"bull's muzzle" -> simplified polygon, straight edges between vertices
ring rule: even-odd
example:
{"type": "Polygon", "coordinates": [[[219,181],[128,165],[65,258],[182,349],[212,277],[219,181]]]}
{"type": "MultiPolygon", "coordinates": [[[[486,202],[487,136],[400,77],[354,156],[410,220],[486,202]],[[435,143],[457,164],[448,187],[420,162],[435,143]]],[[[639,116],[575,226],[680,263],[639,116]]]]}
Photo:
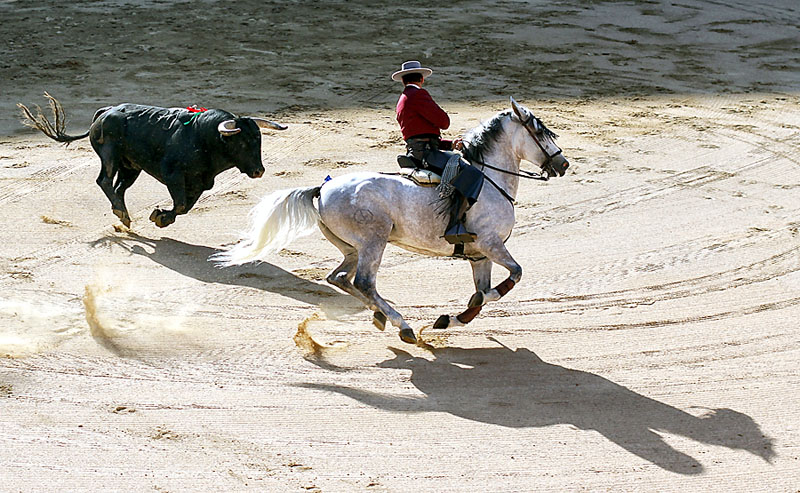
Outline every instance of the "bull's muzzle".
{"type": "Polygon", "coordinates": [[[264,175],[265,171],[263,167],[251,171],[246,174],[251,178],[260,178],[264,175]]]}

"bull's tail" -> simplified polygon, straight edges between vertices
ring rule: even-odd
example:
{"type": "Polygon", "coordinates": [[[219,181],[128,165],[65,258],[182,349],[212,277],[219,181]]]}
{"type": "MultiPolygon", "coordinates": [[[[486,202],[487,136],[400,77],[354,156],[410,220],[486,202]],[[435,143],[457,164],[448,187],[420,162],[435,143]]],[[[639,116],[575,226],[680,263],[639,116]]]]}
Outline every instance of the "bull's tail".
{"type": "Polygon", "coordinates": [[[37,113],[35,116],[27,107],[20,103],[17,104],[18,108],[22,111],[23,125],[39,130],[52,139],[67,144],[76,140],[83,139],[89,135],[89,131],[81,135],[75,136],[65,134],[66,120],[66,115],[60,102],[45,91],[44,95],[49,101],[49,105],[53,114],[54,121],[52,124],[43,113],[40,107],[36,106],[37,113]]]}
{"type": "Polygon", "coordinates": [[[276,252],[289,245],[293,240],[311,233],[318,227],[320,215],[312,199],[319,196],[320,187],[309,187],[277,191],[267,196],[250,211],[250,227],[237,244],[230,249],[210,256],[210,260],[221,266],[231,266],[264,259],[271,253],[276,252]]]}

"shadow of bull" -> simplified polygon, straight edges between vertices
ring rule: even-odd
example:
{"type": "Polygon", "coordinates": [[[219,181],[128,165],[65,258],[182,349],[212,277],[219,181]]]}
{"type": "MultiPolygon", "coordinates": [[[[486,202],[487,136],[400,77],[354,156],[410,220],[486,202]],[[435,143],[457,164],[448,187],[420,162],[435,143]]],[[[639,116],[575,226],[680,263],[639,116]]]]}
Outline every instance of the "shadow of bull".
{"type": "Polygon", "coordinates": [[[116,244],[130,253],[148,258],[152,261],[180,274],[207,283],[249,287],[275,293],[309,304],[318,305],[328,314],[332,316],[355,314],[364,310],[364,306],[350,296],[324,284],[304,279],[275,265],[265,262],[260,262],[225,268],[219,268],[207,260],[209,256],[220,251],[210,247],[188,243],[166,237],[154,239],[143,236],[133,232],[127,232],[125,236],[106,236],[91,243],[95,247],[107,244],[116,244]],[[336,308],[335,313],[329,313],[331,305],[336,308]]]}

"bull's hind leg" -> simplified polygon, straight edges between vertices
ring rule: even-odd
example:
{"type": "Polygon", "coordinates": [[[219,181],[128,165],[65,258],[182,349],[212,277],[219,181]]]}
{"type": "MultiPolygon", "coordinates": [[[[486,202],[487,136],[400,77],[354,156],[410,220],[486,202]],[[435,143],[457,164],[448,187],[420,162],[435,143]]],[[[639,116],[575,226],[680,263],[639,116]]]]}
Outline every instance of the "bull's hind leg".
{"type": "Polygon", "coordinates": [[[117,152],[112,145],[105,145],[95,149],[101,159],[101,170],[96,181],[111,203],[112,207],[112,212],[123,221],[126,226],[130,226],[130,220],[128,212],[122,199],[115,190],[113,179],[118,172],[122,169],[122,164],[117,152]]]}
{"type": "Polygon", "coordinates": [[[487,258],[477,262],[472,262],[474,280],[477,292],[470,298],[467,310],[456,316],[442,315],[436,321],[433,327],[439,329],[455,326],[462,326],[470,322],[480,313],[482,306],[489,302],[498,300],[508,293],[521,278],[522,272],[521,266],[513,259],[501,240],[497,239],[496,241],[488,241],[484,240],[486,244],[483,250],[487,258]],[[491,280],[491,268],[493,262],[508,269],[510,274],[508,278],[490,290],[491,280]]]}
{"type": "Polygon", "coordinates": [[[120,219],[125,226],[130,227],[131,220],[125,204],[125,192],[135,181],[138,177],[141,171],[131,168],[121,167],[118,171],[115,184],[114,185],[114,192],[121,204],[121,211],[114,210],[114,212],[120,219]]]}

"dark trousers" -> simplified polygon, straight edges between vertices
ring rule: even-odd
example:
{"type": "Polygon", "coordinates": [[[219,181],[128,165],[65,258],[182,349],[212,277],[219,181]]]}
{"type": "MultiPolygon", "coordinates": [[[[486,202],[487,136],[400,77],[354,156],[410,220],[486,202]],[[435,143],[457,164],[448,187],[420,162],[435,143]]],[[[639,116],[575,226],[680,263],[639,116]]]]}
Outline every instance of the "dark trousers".
{"type": "MultiPolygon", "coordinates": [[[[441,175],[448,161],[455,153],[438,150],[438,140],[432,137],[417,138],[413,137],[406,140],[407,156],[414,160],[413,164],[417,167],[430,170],[441,175]]],[[[468,201],[470,206],[476,201],[482,188],[484,177],[483,172],[461,159],[458,175],[449,183],[468,201]]]]}

